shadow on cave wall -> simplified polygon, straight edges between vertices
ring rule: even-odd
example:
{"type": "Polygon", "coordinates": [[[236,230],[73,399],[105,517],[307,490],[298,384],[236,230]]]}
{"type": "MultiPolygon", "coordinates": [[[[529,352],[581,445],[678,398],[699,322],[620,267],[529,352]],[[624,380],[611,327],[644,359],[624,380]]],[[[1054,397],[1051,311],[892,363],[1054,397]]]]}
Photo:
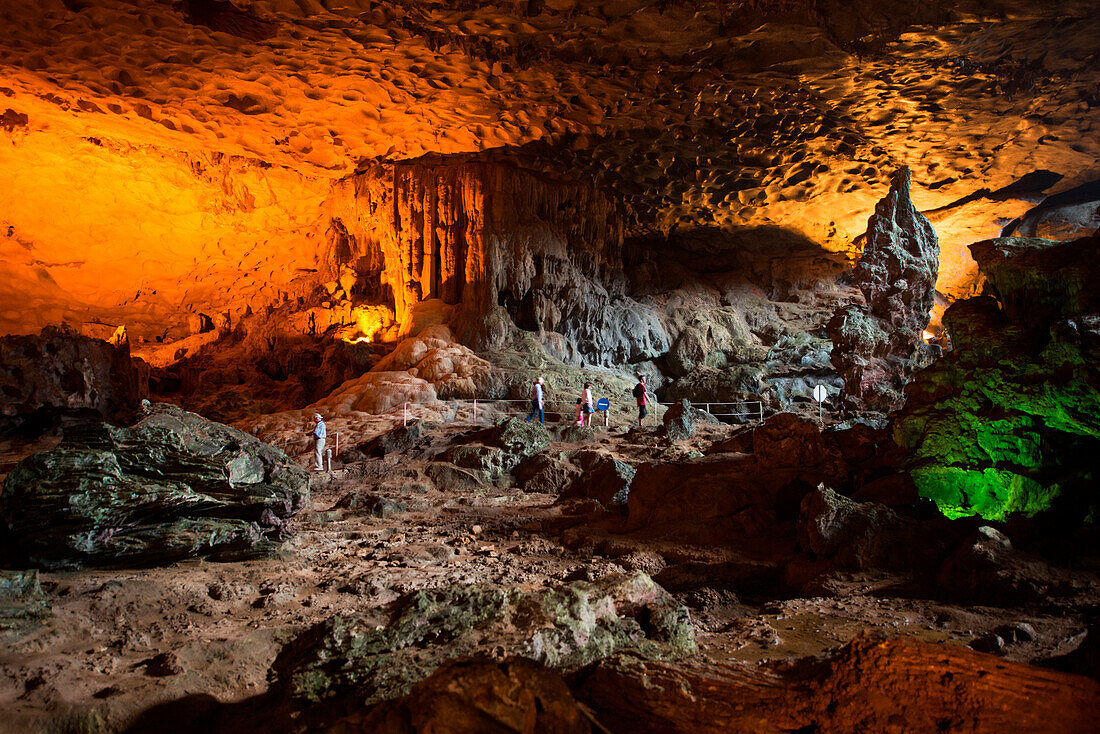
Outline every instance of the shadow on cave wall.
{"type": "Polygon", "coordinates": [[[851,264],[843,254],[832,252],[799,232],[782,226],[756,226],[739,228],[705,227],[675,229],[666,236],[655,235],[630,238],[624,243],[623,254],[624,269],[631,285],[631,296],[652,295],[663,290],[673,290],[689,284],[692,276],[703,280],[712,275],[728,275],[739,276],[760,289],[772,300],[786,300],[794,289],[812,289],[818,282],[835,278],[850,268],[851,264]]]}

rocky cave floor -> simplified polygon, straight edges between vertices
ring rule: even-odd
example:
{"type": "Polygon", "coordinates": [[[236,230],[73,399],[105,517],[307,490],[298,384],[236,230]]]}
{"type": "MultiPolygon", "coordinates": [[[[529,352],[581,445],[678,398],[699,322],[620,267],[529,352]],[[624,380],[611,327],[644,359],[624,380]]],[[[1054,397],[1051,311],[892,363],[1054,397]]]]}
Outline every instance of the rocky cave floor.
{"type": "MultiPolygon", "coordinates": [[[[274,558],[236,562],[187,561],[164,568],[43,572],[40,578],[53,613],[42,625],[5,631],[0,661],[0,702],[7,731],[153,731],[193,730],[221,706],[260,695],[270,686],[272,663],[281,647],[309,626],[338,614],[376,614],[379,626],[386,623],[385,606],[409,592],[479,582],[527,590],[627,571],[647,572],[689,609],[699,649],[693,660],[758,664],[821,655],[867,633],[910,637],[942,645],[982,647],[996,629],[1010,642],[997,653],[1012,661],[1039,662],[1067,653],[1078,645],[1100,600],[1094,574],[1081,570],[1080,592],[1070,601],[1053,598],[1025,607],[970,606],[943,599],[914,575],[877,570],[800,573],[794,521],[778,525],[771,542],[688,542],[674,533],[646,530],[626,532],[622,517],[587,499],[563,500],[553,494],[521,490],[508,479],[494,483],[431,481],[429,469],[451,445],[466,442],[476,427],[435,423],[426,431],[418,449],[353,463],[311,477],[311,504],[291,523],[292,536],[274,558]],[[182,700],[189,705],[158,714],[155,705],[182,700]]],[[[629,463],[694,453],[753,427],[703,426],[689,441],[671,446],[659,426],[599,429],[586,436],[558,428],[546,455],[595,447],[629,463]]]]}

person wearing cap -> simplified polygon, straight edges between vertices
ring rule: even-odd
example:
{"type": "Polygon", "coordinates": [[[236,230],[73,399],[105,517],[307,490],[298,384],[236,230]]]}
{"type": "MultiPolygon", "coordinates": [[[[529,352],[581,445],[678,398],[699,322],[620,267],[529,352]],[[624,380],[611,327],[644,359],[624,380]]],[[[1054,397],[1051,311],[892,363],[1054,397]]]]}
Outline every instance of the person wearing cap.
{"type": "Polygon", "coordinates": [[[531,395],[531,411],[524,422],[529,422],[537,415],[541,423],[545,425],[545,420],[543,390],[543,378],[541,376],[535,380],[531,395]]]}
{"type": "Polygon", "coordinates": [[[324,471],[323,458],[322,459],[327,436],[327,431],[326,426],[321,415],[315,412],[313,419],[316,424],[311,433],[314,440],[314,454],[315,464],[313,468],[314,471],[324,471]]]}

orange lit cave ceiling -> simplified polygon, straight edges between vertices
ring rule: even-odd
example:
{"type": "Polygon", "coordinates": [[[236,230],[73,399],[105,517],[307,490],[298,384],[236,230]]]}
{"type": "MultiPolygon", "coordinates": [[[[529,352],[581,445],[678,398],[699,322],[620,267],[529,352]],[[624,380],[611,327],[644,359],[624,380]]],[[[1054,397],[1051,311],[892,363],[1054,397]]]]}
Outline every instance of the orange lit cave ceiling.
{"type": "Polygon", "coordinates": [[[195,311],[237,319],[247,312],[311,297],[340,277],[332,258],[332,213],[340,183],[382,161],[469,155],[522,167],[552,182],[590,182],[621,205],[628,237],[701,231],[743,242],[756,231],[761,248],[778,227],[848,255],[897,165],[912,167],[914,201],[931,215],[943,248],[939,289],[951,298],[972,292],[977,276],[965,245],[993,234],[1044,197],[1100,177],[1097,141],[1100,23],[1093,3],[790,1],[781,3],[690,1],[407,2],[286,0],[244,1],[6,0],[0,7],[0,252],[0,331],[27,331],[61,320],[125,325],[151,338],[195,311]],[[996,192],[1039,170],[1055,173],[1044,188],[995,197],[970,195],[981,189],[996,192]]]}

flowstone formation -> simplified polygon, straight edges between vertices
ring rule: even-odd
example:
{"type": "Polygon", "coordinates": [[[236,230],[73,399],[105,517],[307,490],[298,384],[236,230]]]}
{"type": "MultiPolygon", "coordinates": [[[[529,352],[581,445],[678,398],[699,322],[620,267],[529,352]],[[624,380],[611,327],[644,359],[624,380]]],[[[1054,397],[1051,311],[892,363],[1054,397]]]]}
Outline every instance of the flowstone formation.
{"type": "Polygon", "coordinates": [[[954,349],[930,368],[919,373],[907,392],[908,402],[893,424],[894,440],[913,451],[909,469],[921,495],[934,500],[948,516],[979,514],[988,518],[1003,518],[1013,512],[1036,513],[1060,502],[1069,517],[1096,519],[1096,456],[1100,446],[1100,299],[1095,287],[1100,244],[1096,236],[1065,243],[1026,238],[1002,238],[979,243],[970,248],[987,277],[992,295],[958,302],[946,311],[944,321],[954,349]]]}
{"type": "Polygon", "coordinates": [[[7,475],[0,496],[0,530],[8,557],[50,569],[164,564],[190,557],[225,559],[259,556],[275,550],[284,533],[284,523],[308,503],[307,473],[283,453],[242,432],[168,405],[155,405],[151,414],[129,429],[96,422],[70,427],[59,447],[29,456],[7,475]]]}
{"type": "Polygon", "coordinates": [[[837,312],[826,327],[832,342],[832,363],[844,380],[844,402],[857,409],[890,412],[903,404],[902,391],[913,371],[928,362],[932,353],[922,338],[933,306],[939,261],[938,239],[929,221],[915,208],[910,195],[911,177],[909,169],[903,167],[892,177],[890,193],[878,204],[868,223],[863,254],[851,277],[865,298],[865,306],[849,305],[837,312]]]}

